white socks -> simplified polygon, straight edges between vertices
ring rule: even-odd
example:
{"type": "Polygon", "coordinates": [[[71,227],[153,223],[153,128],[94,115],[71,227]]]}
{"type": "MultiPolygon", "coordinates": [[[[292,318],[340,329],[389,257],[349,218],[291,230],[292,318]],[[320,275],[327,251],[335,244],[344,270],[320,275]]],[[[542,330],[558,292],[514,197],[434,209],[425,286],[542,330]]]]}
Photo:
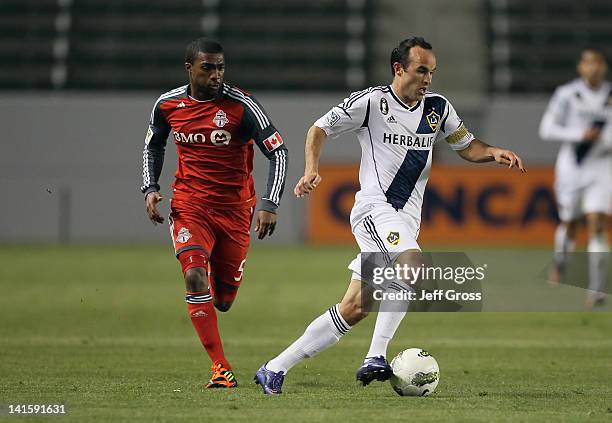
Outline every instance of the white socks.
{"type": "MultiPolygon", "coordinates": [[[[409,301],[396,300],[392,301],[388,300],[382,300],[380,306],[370,347],[366,357],[372,357],[381,356],[386,357],[388,344],[393,337],[408,309],[409,301]]],[[[387,292],[401,292],[411,290],[406,283],[397,281],[391,283],[387,289],[387,292]]]]}
{"type": "Polygon", "coordinates": [[[609,247],[607,238],[605,234],[601,233],[590,238],[588,244],[587,248],[589,255],[589,289],[591,294],[598,292],[603,292],[608,265],[608,257],[609,247]]]}
{"type": "Polygon", "coordinates": [[[282,371],[286,373],[290,369],[295,365],[308,357],[312,357],[337,343],[343,335],[349,331],[351,327],[342,317],[339,312],[339,304],[336,304],[309,324],[303,335],[276,357],[266,364],[266,369],[276,372],[282,371]]]}
{"type": "MultiPolygon", "coordinates": [[[[293,366],[307,358],[312,357],[337,343],[352,327],[341,317],[339,310],[339,304],[336,304],[309,324],[303,335],[276,357],[266,364],[266,369],[276,372],[281,371],[287,373],[293,366]]],[[[370,348],[366,357],[382,356],[386,357],[388,343],[393,337],[408,309],[409,301],[398,301],[382,300],[380,306],[370,348]]],[[[386,290],[390,292],[398,292],[410,290],[409,286],[403,282],[392,282],[386,290]]]]}
{"type": "Polygon", "coordinates": [[[567,234],[567,225],[562,223],[558,225],[555,232],[554,241],[555,252],[554,257],[555,264],[561,269],[566,264],[568,252],[569,253],[575,250],[575,240],[570,240],[567,234]]]}
{"type": "MultiPolygon", "coordinates": [[[[605,233],[601,233],[589,238],[587,247],[589,266],[589,291],[593,294],[596,292],[603,292],[605,279],[607,274],[608,266],[608,254],[610,250],[607,238],[605,233]]],[[[561,223],[557,228],[555,234],[555,264],[561,268],[567,263],[568,253],[574,251],[575,246],[575,242],[567,237],[567,226],[561,223]]]]}

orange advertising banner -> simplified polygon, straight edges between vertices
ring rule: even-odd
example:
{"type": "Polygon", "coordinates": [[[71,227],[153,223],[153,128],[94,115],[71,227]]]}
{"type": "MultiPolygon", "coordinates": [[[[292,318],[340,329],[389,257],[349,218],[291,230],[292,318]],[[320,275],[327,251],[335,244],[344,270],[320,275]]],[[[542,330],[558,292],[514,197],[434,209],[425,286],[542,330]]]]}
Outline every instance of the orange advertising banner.
{"type": "MultiPolygon", "coordinates": [[[[448,166],[434,165],[425,193],[419,242],[420,246],[435,245],[490,245],[507,246],[512,245],[552,247],[554,232],[557,222],[557,213],[553,190],[554,173],[552,167],[530,168],[526,174],[500,167],[486,166],[448,166]]],[[[349,227],[349,217],[355,194],[359,187],[357,165],[327,165],[320,167],[323,180],[309,202],[307,229],[308,240],[315,243],[340,243],[355,242],[349,227]]]]}

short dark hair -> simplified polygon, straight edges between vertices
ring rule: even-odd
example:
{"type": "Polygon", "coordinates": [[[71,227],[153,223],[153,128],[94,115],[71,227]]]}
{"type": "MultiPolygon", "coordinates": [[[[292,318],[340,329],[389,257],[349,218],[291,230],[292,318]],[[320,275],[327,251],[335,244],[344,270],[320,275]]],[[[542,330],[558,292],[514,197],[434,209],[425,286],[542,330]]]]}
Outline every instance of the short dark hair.
{"type": "Polygon", "coordinates": [[[432,45],[426,41],[423,37],[410,37],[400,42],[398,46],[394,48],[391,54],[390,61],[391,71],[393,76],[395,74],[393,67],[394,63],[400,63],[403,67],[407,66],[410,49],[413,47],[418,46],[424,49],[432,50],[432,45]]]}
{"type": "Polygon", "coordinates": [[[199,52],[215,54],[219,53],[223,53],[223,49],[220,43],[216,41],[210,39],[204,38],[199,38],[192,41],[187,45],[185,55],[185,62],[193,63],[194,59],[195,59],[199,52]]]}
{"type": "Polygon", "coordinates": [[[601,57],[600,58],[606,62],[607,62],[607,58],[602,49],[597,46],[589,45],[581,49],[578,61],[579,63],[582,59],[582,55],[586,52],[591,52],[596,54],[601,57]]]}

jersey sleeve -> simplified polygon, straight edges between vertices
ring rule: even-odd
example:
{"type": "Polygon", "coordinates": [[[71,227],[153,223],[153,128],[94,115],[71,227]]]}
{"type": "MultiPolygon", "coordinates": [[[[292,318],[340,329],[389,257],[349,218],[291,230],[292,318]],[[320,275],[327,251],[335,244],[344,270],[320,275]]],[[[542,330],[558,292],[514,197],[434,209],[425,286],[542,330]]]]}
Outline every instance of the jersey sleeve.
{"type": "Polygon", "coordinates": [[[603,109],[600,114],[599,120],[604,122],[598,143],[602,146],[603,150],[607,152],[607,154],[612,154],[612,87],[611,87],[603,109]]]}
{"type": "Polygon", "coordinates": [[[314,125],[320,128],[325,132],[327,136],[334,138],[346,133],[357,130],[364,126],[369,110],[369,91],[364,91],[353,93],[341,103],[330,110],[324,115],[315,121],[314,125]]]}
{"type": "Polygon", "coordinates": [[[446,115],[443,119],[441,125],[439,133],[438,131],[437,139],[444,138],[451,148],[456,151],[463,150],[468,147],[471,142],[474,138],[474,136],[465,126],[463,122],[458,115],[455,109],[450,102],[447,102],[447,108],[446,115]]]}
{"type": "Polygon", "coordinates": [[[566,91],[561,87],[556,89],[548,105],[540,123],[539,132],[540,138],[546,141],[568,142],[577,143],[581,143],[584,135],[584,129],[579,127],[570,127],[566,125],[570,108],[570,99],[566,91]]]}
{"type": "Polygon", "coordinates": [[[143,183],[140,191],[146,195],[151,192],[160,190],[159,179],[163,165],[166,142],[171,129],[160,108],[161,103],[158,99],[154,106],[150,116],[149,124],[145,138],[143,154],[143,183]]]}
{"type": "Polygon", "coordinates": [[[253,139],[254,142],[269,161],[269,169],[267,185],[265,194],[261,199],[259,210],[264,210],[270,212],[275,213],[280,204],[280,202],[284,189],[287,169],[288,151],[280,134],[270,120],[269,117],[259,102],[252,96],[245,96],[244,101],[244,111],[242,123],[242,129],[246,136],[246,139],[253,139]]]}
{"type": "Polygon", "coordinates": [[[608,154],[612,154],[612,115],[611,118],[604,126],[601,133],[599,142],[603,147],[603,148],[608,154]]]}

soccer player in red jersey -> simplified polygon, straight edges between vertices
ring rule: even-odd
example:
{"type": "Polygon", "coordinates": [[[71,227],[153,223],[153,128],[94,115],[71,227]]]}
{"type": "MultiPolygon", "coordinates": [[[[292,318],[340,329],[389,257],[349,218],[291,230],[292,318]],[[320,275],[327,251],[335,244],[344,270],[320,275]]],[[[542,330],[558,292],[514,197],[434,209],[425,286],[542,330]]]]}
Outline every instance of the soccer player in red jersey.
{"type": "Polygon", "coordinates": [[[143,183],[141,190],[145,196],[146,210],[151,221],[155,224],[165,222],[156,206],[162,199],[158,182],[163,163],[166,140],[171,132],[178,151],[178,167],[175,175],[169,220],[173,244],[184,275],[188,311],[194,327],[213,364],[213,374],[206,388],[230,388],[238,385],[224,353],[219,333],[215,308],[223,313],[230,309],[242,280],[250,238],[250,228],[256,201],[252,173],[254,143],[269,160],[270,167],[266,193],[261,199],[257,213],[255,230],[259,239],[273,234],[276,223],[276,213],[284,187],[287,162],[287,150],[280,135],[259,103],[254,97],[242,90],[224,83],[225,61],[221,45],[214,41],[201,38],[191,42],[186,49],[185,66],[189,79],[188,84],[162,94],[157,100],[152,110],[143,153],[143,183]]]}

